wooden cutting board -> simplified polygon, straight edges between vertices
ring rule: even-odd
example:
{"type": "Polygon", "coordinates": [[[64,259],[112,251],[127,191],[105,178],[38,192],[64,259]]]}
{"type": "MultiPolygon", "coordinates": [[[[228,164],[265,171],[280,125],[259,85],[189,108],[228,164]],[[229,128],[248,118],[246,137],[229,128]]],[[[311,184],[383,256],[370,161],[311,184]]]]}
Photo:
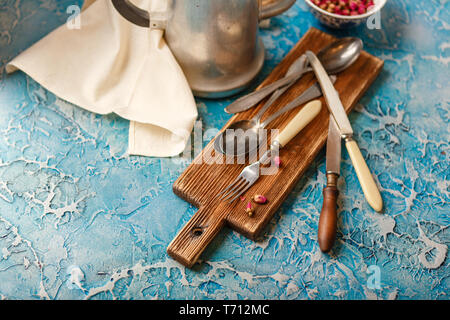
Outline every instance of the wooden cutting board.
{"type": "MultiPolygon", "coordinates": [[[[226,164],[223,156],[215,152],[213,147],[214,139],[208,144],[202,152],[174,183],[173,192],[200,209],[198,210],[170,244],[167,250],[169,255],[187,267],[192,267],[206,247],[225,225],[254,240],[271,218],[326,142],[328,128],[329,112],[322,97],[323,106],[321,113],[298,135],[280,151],[282,166],[275,175],[264,175],[244,194],[246,201],[235,200],[232,204],[219,201],[215,196],[235,179],[247,164],[226,164]],[[264,205],[257,205],[252,218],[246,213],[245,208],[248,201],[254,194],[261,194],[267,197],[268,203],[264,205]],[[223,159],[223,165],[204,161],[207,156],[223,159]]],[[[349,68],[339,74],[335,86],[340,95],[343,105],[348,113],[352,109],[380,72],[383,66],[383,61],[363,51],[358,60],[349,68]]],[[[295,46],[259,87],[269,84],[283,77],[292,62],[309,49],[316,53],[323,47],[333,41],[334,37],[312,27],[295,46]]],[[[314,74],[309,72],[276,101],[263,118],[281,108],[315,82],[314,74]]],[[[282,129],[297,113],[301,108],[296,108],[269,124],[268,129],[282,129]]],[[[235,121],[253,117],[265,101],[256,107],[233,116],[222,130],[235,121]]]]}

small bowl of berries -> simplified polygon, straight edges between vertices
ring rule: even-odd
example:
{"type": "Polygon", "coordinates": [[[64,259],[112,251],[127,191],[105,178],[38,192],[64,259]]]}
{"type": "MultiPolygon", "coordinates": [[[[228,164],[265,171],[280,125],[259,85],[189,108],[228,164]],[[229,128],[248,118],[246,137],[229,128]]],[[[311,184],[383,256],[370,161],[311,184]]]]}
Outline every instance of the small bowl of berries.
{"type": "Polygon", "coordinates": [[[313,15],[323,24],[332,28],[341,29],[355,27],[366,21],[370,17],[380,11],[386,3],[387,0],[305,0],[313,15]]]}

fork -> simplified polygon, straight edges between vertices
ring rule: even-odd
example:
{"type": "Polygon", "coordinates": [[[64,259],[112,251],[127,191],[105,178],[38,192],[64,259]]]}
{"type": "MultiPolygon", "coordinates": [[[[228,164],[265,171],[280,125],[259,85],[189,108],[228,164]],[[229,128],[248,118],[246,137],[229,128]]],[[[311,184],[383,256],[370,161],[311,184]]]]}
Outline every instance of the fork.
{"type": "Polygon", "coordinates": [[[322,104],[320,100],[314,100],[303,107],[279,134],[272,143],[269,149],[260,158],[260,159],[244,168],[236,179],[227,187],[216,195],[216,197],[221,196],[220,199],[224,201],[229,200],[229,203],[231,203],[245,192],[257,181],[260,176],[260,166],[268,162],[275,150],[282,148],[319,114],[322,104]]]}

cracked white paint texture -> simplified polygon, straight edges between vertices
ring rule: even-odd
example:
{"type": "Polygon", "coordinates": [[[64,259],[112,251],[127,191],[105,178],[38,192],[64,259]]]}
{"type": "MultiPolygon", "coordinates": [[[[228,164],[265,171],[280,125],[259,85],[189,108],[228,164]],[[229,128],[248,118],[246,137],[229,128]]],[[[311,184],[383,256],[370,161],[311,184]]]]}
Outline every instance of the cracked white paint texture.
{"type": "MultiPolygon", "coordinates": [[[[317,157],[256,243],[230,230],[222,231],[202,256],[203,262],[192,270],[184,268],[166,255],[165,248],[197,209],[172,194],[171,186],[191,160],[129,157],[126,153],[129,122],[113,115],[101,116],[92,114],[62,101],[20,72],[7,76],[4,70],[5,63],[66,20],[66,7],[82,1],[2,0],[0,6],[0,299],[357,299],[448,299],[450,281],[449,272],[449,153],[450,93],[449,89],[450,1],[390,0],[382,13],[382,30],[370,30],[363,27],[355,30],[339,31],[325,29],[314,20],[301,0],[284,15],[271,20],[271,26],[262,30],[261,35],[267,50],[266,63],[258,81],[265,77],[312,25],[338,36],[356,35],[363,39],[367,51],[385,60],[385,68],[350,117],[361,149],[380,186],[385,206],[384,214],[374,213],[365,201],[347,153],[343,155],[337,244],[330,255],[321,254],[317,244],[317,227],[325,178],[324,150],[317,157]],[[381,273],[381,290],[372,290],[367,287],[369,265],[379,265],[381,273]]],[[[221,127],[231,117],[222,110],[232,99],[215,101],[198,99],[199,115],[204,130],[221,127]]]]}

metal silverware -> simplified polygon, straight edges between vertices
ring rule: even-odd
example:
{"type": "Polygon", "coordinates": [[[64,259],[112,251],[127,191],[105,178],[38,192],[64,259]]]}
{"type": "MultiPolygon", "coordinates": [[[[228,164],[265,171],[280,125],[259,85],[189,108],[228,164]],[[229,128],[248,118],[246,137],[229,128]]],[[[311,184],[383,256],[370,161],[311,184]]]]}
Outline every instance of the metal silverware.
{"type": "Polygon", "coordinates": [[[345,141],[346,147],[347,149],[361,185],[362,189],[367,200],[374,210],[378,212],[382,210],[383,204],[382,199],[377,186],[356,142],[353,138],[353,131],[344,108],[337,92],[324,68],[315,54],[311,51],[307,51],[306,54],[310,63],[321,86],[326,103],[330,112],[338,125],[341,136],[345,141]]]}
{"type": "MultiPolygon", "coordinates": [[[[235,122],[230,125],[215,138],[214,145],[215,150],[223,154],[235,156],[242,156],[256,151],[264,139],[264,135],[260,135],[260,130],[265,128],[268,124],[283,114],[309,101],[317,98],[322,95],[320,87],[318,83],[315,83],[301,94],[275,113],[262,122],[261,123],[261,118],[265,110],[261,109],[256,116],[249,120],[243,120],[235,122]],[[242,140],[240,135],[238,134],[242,134],[242,140]]],[[[336,76],[330,76],[333,83],[336,81],[336,76]]]]}
{"type": "Polygon", "coordinates": [[[257,161],[245,167],[237,178],[226,188],[220,192],[217,196],[222,196],[219,198],[225,201],[227,200],[231,203],[250,188],[258,179],[260,175],[260,166],[269,160],[274,149],[278,149],[283,147],[303,129],[308,124],[318,115],[321,109],[321,103],[318,99],[309,103],[298,112],[297,114],[287,125],[274,140],[271,145],[269,150],[257,161]]]}
{"type": "Polygon", "coordinates": [[[323,203],[318,226],[318,240],[321,251],[325,252],[329,252],[333,246],[336,237],[337,221],[337,200],[339,193],[337,186],[338,179],[340,175],[341,147],[341,135],[338,127],[333,117],[330,116],[327,142],[326,149],[326,176],[327,182],[326,186],[323,190],[323,203]]]}
{"type": "MultiPolygon", "coordinates": [[[[329,74],[336,74],[344,70],[353,64],[358,59],[363,46],[361,39],[353,37],[345,37],[337,40],[326,46],[320,50],[317,56],[322,63],[329,74]]],[[[250,109],[274,91],[280,88],[284,89],[293,84],[301,78],[304,74],[313,70],[304,64],[304,55],[302,55],[291,65],[285,77],[256,91],[241,97],[225,108],[226,113],[235,113],[244,111],[250,109]]]]}
{"type": "MultiPolygon", "coordinates": [[[[258,119],[258,124],[260,118],[271,105],[284,93],[297,81],[293,80],[288,84],[276,90],[270,97],[263,106],[255,117],[255,120],[258,119]]],[[[302,56],[293,62],[289,68],[285,76],[289,76],[293,74],[298,74],[305,69],[308,64],[308,61],[305,55],[302,56]]],[[[320,93],[320,87],[318,87],[319,91],[320,93]]]]}
{"type": "Polygon", "coordinates": [[[303,76],[308,65],[308,61],[305,55],[303,54],[292,63],[289,68],[284,77],[276,82],[261,89],[257,95],[253,94],[252,93],[241,98],[229,105],[224,110],[228,113],[235,113],[242,112],[249,109],[254,106],[263,99],[262,96],[266,97],[269,93],[273,93],[262,109],[267,108],[274,102],[298,80],[303,76]]]}

